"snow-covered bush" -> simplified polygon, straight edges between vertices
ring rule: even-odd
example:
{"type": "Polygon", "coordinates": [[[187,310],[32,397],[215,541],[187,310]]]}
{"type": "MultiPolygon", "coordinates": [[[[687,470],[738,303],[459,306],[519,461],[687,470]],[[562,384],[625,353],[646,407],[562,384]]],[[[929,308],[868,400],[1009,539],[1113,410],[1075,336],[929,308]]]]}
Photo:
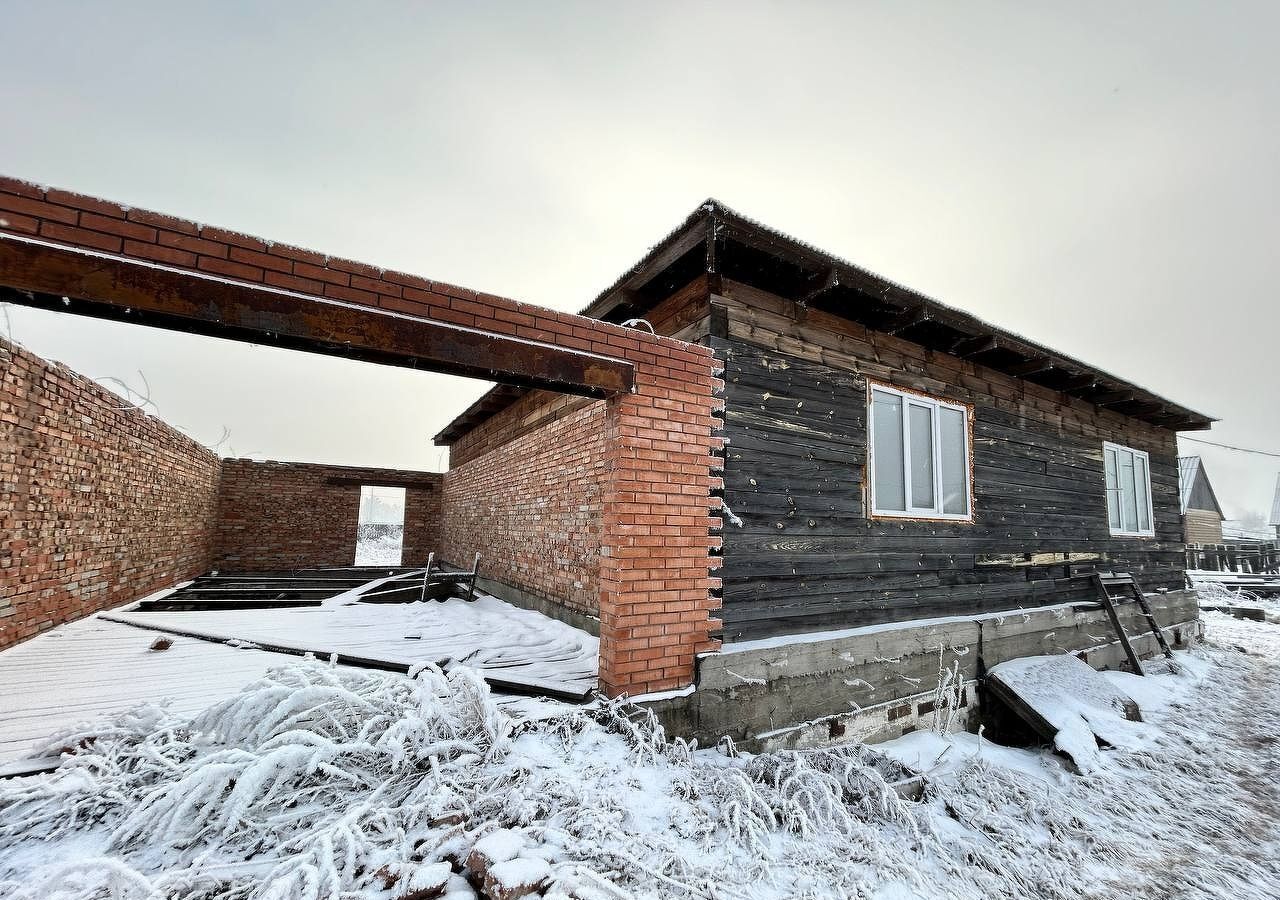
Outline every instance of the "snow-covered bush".
{"type": "MultiPolygon", "coordinates": [[[[1153,845],[1181,860],[1188,895],[1247,897],[1275,866],[1262,851],[1216,870],[1234,835],[1260,828],[1255,810],[1267,800],[1246,790],[1266,782],[1266,759],[1206,738],[1230,730],[1245,715],[1259,717],[1258,734],[1273,733],[1279,715],[1253,696],[1215,703],[1207,722],[1173,709],[1140,750],[1114,748],[1108,766],[1086,778],[1070,777],[1054,761],[1001,767],[979,756],[928,779],[922,801],[903,800],[859,745],[753,755],[738,752],[729,741],[706,751],[666,737],[649,711],[605,701],[548,718],[516,722],[501,710],[475,672],[425,667],[407,677],[304,662],[278,670],[189,721],[152,706],[56,736],[45,750],[68,753],[52,775],[0,782],[0,897],[232,900],[416,900],[540,894],[553,900],[612,898],[843,898],[888,894],[985,898],[1161,896],[1163,869],[1150,863],[1153,845]]],[[[1222,663],[1234,677],[1260,658],[1237,654],[1222,663]]],[[[959,739],[926,733],[934,743],[959,739]]]]}

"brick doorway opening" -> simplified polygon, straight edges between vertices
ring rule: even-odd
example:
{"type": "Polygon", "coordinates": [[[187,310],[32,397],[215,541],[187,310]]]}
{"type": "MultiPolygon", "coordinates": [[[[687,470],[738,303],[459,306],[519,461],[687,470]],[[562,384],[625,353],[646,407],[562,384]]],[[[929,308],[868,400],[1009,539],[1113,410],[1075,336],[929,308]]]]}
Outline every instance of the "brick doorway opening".
{"type": "Polygon", "coordinates": [[[401,566],[403,548],[406,489],[402,487],[371,485],[362,485],[360,489],[360,503],[354,554],[354,566],[401,566]]]}

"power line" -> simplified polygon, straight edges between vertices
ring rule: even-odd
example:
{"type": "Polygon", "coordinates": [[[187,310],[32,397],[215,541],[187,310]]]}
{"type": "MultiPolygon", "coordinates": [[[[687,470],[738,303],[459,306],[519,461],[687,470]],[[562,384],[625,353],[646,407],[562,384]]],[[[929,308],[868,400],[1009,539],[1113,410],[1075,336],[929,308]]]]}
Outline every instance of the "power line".
{"type": "Polygon", "coordinates": [[[1244,448],[1187,437],[1180,435],[1178,440],[1184,440],[1225,449],[1277,458],[1280,458],[1280,453],[1276,452],[1264,451],[1248,448],[1244,448]]]}

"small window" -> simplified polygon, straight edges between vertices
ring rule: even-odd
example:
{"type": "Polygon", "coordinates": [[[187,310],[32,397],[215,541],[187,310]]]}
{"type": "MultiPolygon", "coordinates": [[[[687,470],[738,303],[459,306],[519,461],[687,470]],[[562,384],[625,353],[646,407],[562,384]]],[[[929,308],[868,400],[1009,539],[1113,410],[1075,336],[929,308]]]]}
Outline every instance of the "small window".
{"type": "Polygon", "coordinates": [[[1121,536],[1154,536],[1148,453],[1107,442],[1104,445],[1104,462],[1108,519],[1111,534],[1121,536]]]}
{"type": "Polygon", "coordinates": [[[970,442],[968,409],[963,406],[874,384],[871,389],[870,416],[870,470],[872,515],[967,520],[971,517],[970,488],[970,442]]]}

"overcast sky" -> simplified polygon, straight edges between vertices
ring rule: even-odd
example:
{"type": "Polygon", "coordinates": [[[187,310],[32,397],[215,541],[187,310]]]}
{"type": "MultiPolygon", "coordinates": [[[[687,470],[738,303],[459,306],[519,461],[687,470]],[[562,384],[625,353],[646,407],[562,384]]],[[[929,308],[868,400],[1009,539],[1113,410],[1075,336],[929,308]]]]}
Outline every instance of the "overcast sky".
{"type": "MultiPolygon", "coordinates": [[[[1267,3],[515,4],[135,3],[0,2],[6,49],[0,56],[0,172],[571,311],[582,307],[707,196],[860,264],[1224,420],[1203,438],[1280,452],[1280,303],[1280,81],[1273,58],[1280,4],[1267,3]]],[[[145,378],[161,415],[206,442],[243,456],[440,469],[446,460],[429,436],[484,390],[484,384],[9,307],[14,338],[95,377],[145,378]]],[[[1229,516],[1268,507],[1280,460],[1184,445],[1203,456],[1229,516]]]]}

